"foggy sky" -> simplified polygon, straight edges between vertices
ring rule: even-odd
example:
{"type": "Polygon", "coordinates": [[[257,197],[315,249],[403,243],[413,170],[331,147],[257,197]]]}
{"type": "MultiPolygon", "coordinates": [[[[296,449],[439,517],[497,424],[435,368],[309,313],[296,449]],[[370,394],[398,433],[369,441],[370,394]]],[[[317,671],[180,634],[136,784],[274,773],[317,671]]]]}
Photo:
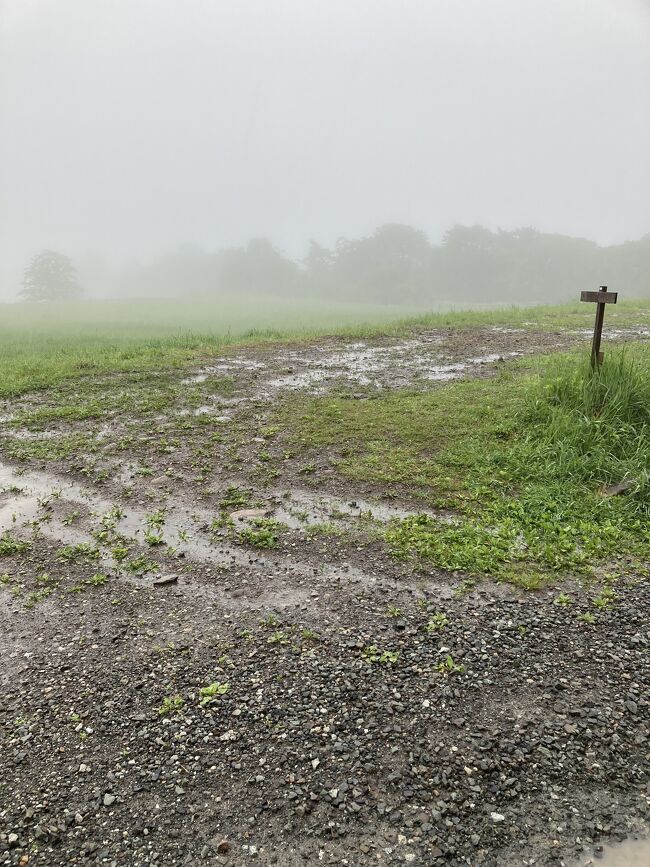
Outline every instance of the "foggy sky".
{"type": "Polygon", "coordinates": [[[650,0],[85,0],[0,0],[0,293],[12,295],[26,258],[45,246],[70,254],[97,249],[113,260],[136,256],[144,258],[185,241],[213,249],[265,234],[291,255],[301,256],[310,237],[331,244],[339,235],[359,236],[390,220],[422,227],[434,242],[452,223],[482,223],[491,228],[525,225],[614,243],[650,232],[650,0]]]}

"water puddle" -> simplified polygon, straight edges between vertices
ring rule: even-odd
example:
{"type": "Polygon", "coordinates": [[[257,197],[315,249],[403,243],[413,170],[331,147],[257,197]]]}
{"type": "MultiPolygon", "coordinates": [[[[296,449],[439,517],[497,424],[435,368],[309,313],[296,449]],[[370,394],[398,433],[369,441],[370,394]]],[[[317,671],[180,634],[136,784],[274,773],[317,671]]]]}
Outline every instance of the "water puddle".
{"type": "Polygon", "coordinates": [[[309,370],[302,373],[296,374],[290,374],[267,381],[266,385],[276,389],[281,389],[294,390],[313,387],[327,379],[331,379],[332,375],[323,370],[309,370]]]}
{"type": "Polygon", "coordinates": [[[576,867],[590,867],[590,865],[603,865],[603,867],[650,867],[650,839],[643,840],[630,840],[618,845],[604,846],[602,852],[579,863],[576,867]]]}
{"type": "MultiPolygon", "coordinates": [[[[607,328],[606,325],[603,331],[603,338],[617,339],[636,336],[641,337],[650,337],[650,328],[642,326],[634,326],[618,328],[607,328]]],[[[590,338],[593,336],[593,328],[587,329],[577,329],[570,332],[569,333],[590,338]]]]}
{"type": "MultiPolygon", "coordinates": [[[[174,545],[175,556],[214,566],[221,570],[241,569],[248,574],[255,572],[275,576],[285,584],[299,584],[316,571],[310,564],[284,560],[279,569],[278,558],[232,544],[227,540],[211,536],[208,530],[215,515],[213,511],[168,500],[162,511],[163,519],[159,531],[150,527],[151,517],[144,509],[121,505],[117,511],[114,503],[96,496],[77,483],[52,474],[36,472],[19,473],[0,463],[0,486],[5,490],[0,495],[0,533],[8,532],[30,539],[35,532],[62,545],[89,544],[101,550],[101,567],[117,571],[124,579],[143,585],[142,580],[122,571],[110,555],[110,545],[102,546],[87,528],[64,524],[62,504],[82,507],[92,518],[95,529],[102,529],[101,517],[110,515],[114,531],[149,551],[145,536],[148,532],[160,533],[168,545],[174,545]]],[[[303,512],[308,511],[320,521],[335,509],[345,516],[373,515],[387,520],[408,513],[397,508],[360,501],[346,504],[335,498],[315,498],[306,492],[296,492],[290,502],[303,512]]],[[[346,580],[351,584],[374,585],[374,579],[351,567],[344,573],[323,563],[317,572],[346,580]]],[[[281,520],[304,529],[305,524],[285,507],[269,504],[268,512],[281,520]]],[[[225,594],[212,584],[197,591],[196,583],[192,582],[192,592],[204,592],[225,599],[225,594]]],[[[276,589],[270,592],[279,606],[284,592],[295,595],[296,590],[276,589]]],[[[250,607],[251,601],[247,594],[239,605],[250,607]]],[[[256,605],[268,605],[268,600],[257,600],[256,605]]],[[[285,505],[288,498],[278,497],[285,505]]]]}
{"type": "Polygon", "coordinates": [[[449,365],[431,366],[423,376],[426,379],[433,381],[447,381],[457,379],[461,377],[467,368],[466,364],[459,364],[449,365]]]}
{"type": "MultiPolygon", "coordinates": [[[[230,399],[232,403],[274,399],[279,391],[292,391],[305,390],[317,396],[326,393],[331,386],[339,382],[380,389],[392,387],[407,387],[418,381],[444,382],[470,375],[478,367],[522,355],[519,351],[492,353],[459,359],[451,358],[443,352],[446,336],[439,332],[421,332],[417,337],[377,346],[358,341],[342,345],[332,342],[316,345],[306,349],[281,348],[265,363],[246,358],[234,358],[199,370],[181,381],[188,386],[207,382],[212,377],[239,372],[264,372],[257,378],[246,397],[230,399]]],[[[495,334],[517,333],[523,329],[491,328],[495,334]]],[[[207,405],[196,410],[195,414],[210,413],[211,409],[207,405]]],[[[221,406],[226,406],[226,400],[220,399],[221,406]]]]}
{"type": "Polygon", "coordinates": [[[361,385],[373,385],[378,388],[411,383],[419,378],[435,381],[445,381],[461,377],[474,367],[521,355],[521,352],[509,352],[505,356],[497,353],[480,356],[453,363],[440,363],[439,346],[443,340],[439,335],[424,335],[416,339],[409,340],[390,346],[370,347],[363,343],[348,344],[344,350],[318,346],[316,356],[298,352],[288,352],[281,358],[286,367],[285,375],[267,380],[265,385],[273,389],[285,389],[289,390],[310,389],[315,393],[323,393],[329,380],[342,379],[361,385]]]}
{"type": "Polygon", "coordinates": [[[231,358],[229,361],[203,368],[197,373],[183,379],[181,383],[185,385],[199,384],[207,381],[211,376],[218,375],[235,371],[252,371],[264,369],[266,364],[251,359],[241,358],[231,358]]]}
{"type": "MultiPolygon", "coordinates": [[[[232,417],[228,415],[214,415],[212,414],[222,412],[222,401],[219,401],[219,403],[215,405],[202,405],[192,410],[186,409],[181,409],[175,414],[183,417],[192,415],[194,416],[213,415],[213,421],[224,423],[228,423],[232,421],[232,417]]],[[[166,419],[165,416],[162,416],[158,419],[162,421],[166,419]]]]}
{"type": "MultiPolygon", "coordinates": [[[[387,576],[384,569],[367,570],[348,564],[320,562],[314,565],[281,553],[252,550],[210,533],[209,529],[216,512],[169,498],[157,518],[142,508],[130,504],[118,506],[71,479],[44,472],[20,471],[0,462],[0,534],[9,532],[19,538],[32,539],[40,535],[60,545],[89,544],[101,553],[96,567],[142,589],[152,588],[153,572],[143,577],[131,574],[111,556],[114,539],[104,542],[93,535],[93,531],[109,528],[139,547],[131,550],[130,557],[161,552],[167,559],[171,555],[185,563],[201,563],[205,568],[190,578],[179,564],[179,581],[162,591],[200,597],[231,611],[272,609],[277,611],[300,608],[313,611],[326,603],[327,592],[314,599],[315,578],[319,586],[346,589],[354,595],[375,591],[391,584],[397,590],[411,582],[387,576]],[[146,533],[161,535],[166,545],[152,547],[147,542],[146,533]],[[72,510],[80,513],[72,523],[67,520],[72,510]]],[[[297,490],[288,494],[279,492],[265,504],[265,512],[293,528],[308,530],[309,526],[334,520],[357,522],[366,519],[383,523],[415,513],[394,505],[361,500],[346,501],[339,498],[297,490]]],[[[174,566],[168,563],[162,569],[174,573],[174,566]]]]}
{"type": "Polygon", "coordinates": [[[451,516],[443,515],[422,507],[408,509],[382,502],[359,499],[351,500],[343,499],[330,495],[315,494],[305,490],[295,489],[288,494],[279,492],[273,494],[274,506],[269,506],[273,511],[273,516],[285,523],[293,529],[301,529],[320,524],[351,519],[366,519],[381,523],[387,523],[393,520],[401,520],[416,514],[425,514],[440,520],[450,520],[451,516]]]}

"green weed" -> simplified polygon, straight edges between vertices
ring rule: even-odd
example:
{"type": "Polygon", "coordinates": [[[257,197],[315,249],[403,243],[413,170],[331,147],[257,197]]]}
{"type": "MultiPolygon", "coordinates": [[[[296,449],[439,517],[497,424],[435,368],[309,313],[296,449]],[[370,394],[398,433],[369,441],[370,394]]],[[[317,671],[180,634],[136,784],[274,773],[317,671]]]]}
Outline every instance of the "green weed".
{"type": "Polygon", "coordinates": [[[199,689],[200,701],[200,705],[203,707],[207,706],[217,701],[230,690],[230,683],[223,683],[215,682],[199,689]]]}
{"type": "Polygon", "coordinates": [[[287,529],[286,525],[271,519],[259,518],[252,521],[252,526],[245,528],[237,532],[237,538],[239,542],[248,544],[260,548],[273,548],[277,547],[279,539],[278,533],[283,530],[287,529]]]}
{"type": "Polygon", "coordinates": [[[0,535],[0,556],[8,556],[24,553],[31,549],[31,544],[29,542],[15,539],[8,534],[0,535]]]}
{"type": "Polygon", "coordinates": [[[430,618],[427,623],[426,628],[427,632],[432,633],[436,633],[440,632],[446,628],[449,622],[447,616],[444,612],[435,612],[430,618]]]}
{"type": "Polygon", "coordinates": [[[398,660],[400,655],[399,651],[387,651],[389,650],[380,651],[375,645],[371,645],[364,648],[362,652],[362,656],[363,660],[371,664],[380,663],[378,664],[389,665],[395,664],[398,660]]]}
{"type": "Polygon", "coordinates": [[[164,697],[162,704],[158,709],[159,716],[162,716],[175,713],[181,710],[184,704],[183,698],[179,695],[175,695],[171,696],[164,697]]]}
{"type": "Polygon", "coordinates": [[[448,655],[442,662],[437,665],[437,671],[441,674],[445,676],[456,673],[463,673],[465,669],[464,665],[456,663],[451,655],[448,655]]]}
{"type": "Polygon", "coordinates": [[[73,545],[66,545],[56,551],[56,559],[61,562],[72,562],[76,560],[95,560],[100,558],[100,551],[96,548],[87,543],[80,543],[73,545]]]}

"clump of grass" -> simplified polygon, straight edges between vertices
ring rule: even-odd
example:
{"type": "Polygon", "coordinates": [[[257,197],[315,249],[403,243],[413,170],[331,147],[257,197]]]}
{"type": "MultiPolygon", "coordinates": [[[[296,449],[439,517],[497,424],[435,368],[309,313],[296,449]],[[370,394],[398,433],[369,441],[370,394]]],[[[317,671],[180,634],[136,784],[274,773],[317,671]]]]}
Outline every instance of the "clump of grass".
{"type": "Polygon", "coordinates": [[[432,633],[442,632],[447,626],[449,622],[447,616],[444,612],[435,612],[430,618],[427,623],[426,628],[427,632],[432,633]]]}
{"type": "Polygon", "coordinates": [[[445,676],[456,673],[463,673],[465,669],[463,664],[456,663],[451,655],[448,655],[445,659],[437,665],[437,671],[441,674],[445,676]]]}
{"type": "Polygon", "coordinates": [[[273,548],[277,547],[279,539],[278,533],[287,529],[287,525],[271,519],[259,518],[252,521],[252,526],[241,530],[237,533],[237,538],[239,542],[251,545],[258,548],[273,548]]]}
{"type": "Polygon", "coordinates": [[[231,485],[226,490],[222,499],[219,504],[221,511],[229,511],[243,508],[249,505],[251,499],[251,495],[250,491],[231,485]]]}
{"type": "Polygon", "coordinates": [[[275,614],[271,613],[265,618],[259,620],[260,626],[268,628],[272,628],[282,625],[280,620],[275,614]]]}
{"type": "Polygon", "coordinates": [[[59,549],[56,554],[56,559],[61,562],[69,563],[79,559],[94,560],[100,558],[100,551],[87,543],[80,543],[73,545],[66,545],[59,549]]]}
{"type": "Polygon", "coordinates": [[[127,570],[131,573],[137,575],[142,575],[146,573],[154,571],[159,568],[157,563],[144,555],[139,555],[131,560],[126,566],[127,570]]]}
{"type": "Polygon", "coordinates": [[[10,534],[5,534],[0,537],[0,556],[6,556],[24,553],[30,549],[31,545],[29,542],[15,539],[10,534]]]}
{"type": "Polygon", "coordinates": [[[554,477],[577,482],[601,484],[616,483],[629,478],[636,481],[636,496],[631,499],[643,509],[650,505],[649,475],[650,468],[650,352],[645,346],[631,353],[624,350],[611,352],[603,365],[592,372],[587,361],[577,365],[574,358],[563,358],[549,363],[534,400],[530,402],[523,417],[529,431],[522,442],[523,450],[531,452],[554,477]]]}

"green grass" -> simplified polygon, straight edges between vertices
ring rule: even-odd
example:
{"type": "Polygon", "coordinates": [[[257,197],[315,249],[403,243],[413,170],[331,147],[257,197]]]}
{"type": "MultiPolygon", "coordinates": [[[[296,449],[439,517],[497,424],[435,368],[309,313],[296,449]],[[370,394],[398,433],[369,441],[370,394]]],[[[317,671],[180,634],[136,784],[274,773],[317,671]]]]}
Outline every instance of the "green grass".
{"type": "MultiPolygon", "coordinates": [[[[90,301],[74,304],[4,304],[0,306],[0,398],[58,385],[67,379],[116,372],[152,371],[185,366],[237,345],[277,340],[299,340],[325,334],[367,337],[380,333],[401,334],[414,327],[460,327],[480,325],[508,325],[524,327],[588,327],[593,319],[593,306],[578,303],[554,307],[505,308],[429,313],[391,305],[333,303],[308,299],[248,299],[244,305],[239,301],[191,299],[181,303],[157,299],[153,301],[90,301]]],[[[650,299],[621,302],[607,314],[607,325],[637,324],[650,318],[650,299]]]]}
{"type": "Polygon", "coordinates": [[[623,351],[611,350],[601,371],[593,376],[581,353],[539,360],[534,371],[523,362],[496,379],[455,382],[421,394],[394,392],[365,402],[341,397],[315,398],[301,404],[297,399],[284,411],[283,420],[307,452],[329,448],[341,473],[351,479],[375,483],[385,492],[422,499],[425,504],[447,508],[455,514],[447,520],[420,513],[394,523],[385,536],[394,553],[470,575],[490,575],[529,587],[539,586],[548,576],[567,573],[590,574],[595,563],[630,555],[650,557],[650,345],[638,343],[623,351]],[[636,485],[624,496],[603,497],[602,486],[633,478],[636,485]]]}

